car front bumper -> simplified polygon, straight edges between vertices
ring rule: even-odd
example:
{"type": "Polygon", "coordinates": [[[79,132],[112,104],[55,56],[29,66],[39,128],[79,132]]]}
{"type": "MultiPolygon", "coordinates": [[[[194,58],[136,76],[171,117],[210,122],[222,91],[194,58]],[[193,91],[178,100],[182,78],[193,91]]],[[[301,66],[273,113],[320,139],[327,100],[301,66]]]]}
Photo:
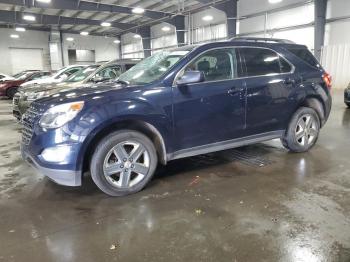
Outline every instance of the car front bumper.
{"type": "Polygon", "coordinates": [[[40,157],[36,156],[29,152],[25,145],[21,144],[21,154],[23,159],[37,170],[41,174],[47,177],[56,183],[61,185],[68,186],[81,186],[82,182],[82,180],[81,171],[69,170],[68,170],[53,168],[44,167],[44,165],[41,160],[40,157]]]}
{"type": "Polygon", "coordinates": [[[19,120],[20,120],[22,116],[28,109],[29,108],[32,101],[25,100],[19,95],[15,95],[13,99],[13,116],[19,120]]]}
{"type": "Polygon", "coordinates": [[[346,104],[350,104],[350,88],[347,88],[344,92],[344,101],[346,104]]]}

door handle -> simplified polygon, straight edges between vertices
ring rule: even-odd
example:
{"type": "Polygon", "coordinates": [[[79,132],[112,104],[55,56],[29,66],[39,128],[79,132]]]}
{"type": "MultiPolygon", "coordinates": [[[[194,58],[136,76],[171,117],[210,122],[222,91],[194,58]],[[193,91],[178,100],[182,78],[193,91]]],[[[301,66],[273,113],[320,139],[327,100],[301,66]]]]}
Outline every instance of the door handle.
{"type": "Polygon", "coordinates": [[[243,91],[245,90],[242,88],[238,88],[232,87],[234,88],[230,88],[227,92],[229,95],[234,96],[234,95],[243,91]]]}

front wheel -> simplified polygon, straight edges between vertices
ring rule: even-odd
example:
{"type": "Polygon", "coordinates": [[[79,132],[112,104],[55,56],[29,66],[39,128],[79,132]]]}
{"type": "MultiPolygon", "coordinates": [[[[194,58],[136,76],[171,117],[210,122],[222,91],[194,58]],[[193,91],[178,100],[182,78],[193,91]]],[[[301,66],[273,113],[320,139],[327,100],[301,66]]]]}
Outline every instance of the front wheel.
{"type": "Polygon", "coordinates": [[[315,144],[317,142],[320,130],[320,122],[319,118],[317,114],[314,109],[303,107],[296,111],[291,120],[287,130],[283,138],[282,139],[282,143],[286,148],[292,152],[305,152],[311,149],[315,144]]]}
{"type": "Polygon", "coordinates": [[[94,152],[90,165],[91,176],[96,185],[105,193],[111,196],[122,196],[135,193],[143,189],[151,179],[155,171],[157,164],[157,154],[154,146],[151,140],[141,133],[129,130],[122,130],[113,133],[104,138],[98,145],[94,152]]]}
{"type": "Polygon", "coordinates": [[[14,95],[17,93],[17,87],[12,87],[8,89],[7,88],[6,95],[7,97],[11,99],[13,99],[14,95]]]}

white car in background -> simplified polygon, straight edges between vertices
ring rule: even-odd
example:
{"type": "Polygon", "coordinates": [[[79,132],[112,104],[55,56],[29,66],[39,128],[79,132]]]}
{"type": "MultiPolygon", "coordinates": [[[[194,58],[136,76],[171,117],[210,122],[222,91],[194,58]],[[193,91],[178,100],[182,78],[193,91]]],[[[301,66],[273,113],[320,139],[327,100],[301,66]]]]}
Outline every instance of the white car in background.
{"type": "Polygon", "coordinates": [[[0,82],[2,82],[10,80],[14,80],[14,77],[1,73],[0,74],[0,82]]]}
{"type": "Polygon", "coordinates": [[[44,84],[51,84],[63,82],[65,80],[70,76],[78,71],[83,68],[87,67],[89,65],[73,65],[65,67],[64,67],[54,74],[50,76],[43,78],[30,81],[24,83],[19,87],[29,87],[44,84]]]}

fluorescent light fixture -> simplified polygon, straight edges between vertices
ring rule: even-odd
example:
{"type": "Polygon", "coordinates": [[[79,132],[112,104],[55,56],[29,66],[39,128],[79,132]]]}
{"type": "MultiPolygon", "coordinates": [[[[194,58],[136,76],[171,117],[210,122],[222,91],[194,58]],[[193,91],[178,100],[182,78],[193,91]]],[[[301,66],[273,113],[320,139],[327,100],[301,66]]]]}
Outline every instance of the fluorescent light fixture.
{"type": "Polygon", "coordinates": [[[271,4],[274,4],[282,2],[282,0],[269,0],[270,5],[271,4]]]}
{"type": "Polygon", "coordinates": [[[146,11],[142,8],[140,7],[136,7],[132,9],[132,12],[135,14],[142,14],[146,11]]]}
{"type": "Polygon", "coordinates": [[[15,39],[19,38],[19,35],[15,34],[11,34],[10,36],[11,38],[15,38],[15,39]]]}
{"type": "Polygon", "coordinates": [[[17,27],[14,29],[18,32],[24,32],[27,30],[25,28],[21,27],[17,27]]]}
{"type": "Polygon", "coordinates": [[[47,3],[51,3],[51,0],[36,0],[36,2],[47,3]]]}
{"type": "Polygon", "coordinates": [[[112,41],[117,44],[119,44],[121,41],[117,39],[117,40],[112,41]]]}
{"type": "Polygon", "coordinates": [[[81,32],[80,31],[80,35],[86,36],[89,35],[89,32],[85,31],[81,32]]]}
{"type": "Polygon", "coordinates": [[[24,15],[23,18],[24,20],[31,21],[35,21],[36,20],[35,16],[31,15],[24,15]]]}
{"type": "Polygon", "coordinates": [[[209,15],[207,15],[201,18],[203,19],[201,20],[206,21],[212,21],[213,20],[213,16],[209,15]]]}
{"type": "Polygon", "coordinates": [[[66,40],[72,42],[70,41],[74,41],[74,38],[70,37],[66,38],[66,40]]]}
{"type": "Polygon", "coordinates": [[[134,38],[141,38],[141,35],[137,34],[136,35],[135,33],[134,38]]]}
{"type": "Polygon", "coordinates": [[[109,22],[103,22],[102,21],[101,26],[106,27],[110,27],[111,25],[111,23],[109,22]]]}
{"type": "Polygon", "coordinates": [[[162,26],[162,31],[167,32],[168,32],[172,29],[168,26],[164,26],[163,28],[162,26]]]}

